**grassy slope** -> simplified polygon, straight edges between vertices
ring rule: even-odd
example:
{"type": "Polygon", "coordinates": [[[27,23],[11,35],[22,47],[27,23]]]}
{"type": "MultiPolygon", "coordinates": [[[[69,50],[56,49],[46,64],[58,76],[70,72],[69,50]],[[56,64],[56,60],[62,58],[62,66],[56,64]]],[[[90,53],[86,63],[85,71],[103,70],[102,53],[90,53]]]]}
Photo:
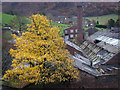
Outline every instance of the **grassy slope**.
{"type": "MultiPolygon", "coordinates": [[[[9,24],[10,22],[14,17],[13,15],[3,14],[2,15],[2,24],[9,24]]],[[[53,26],[58,26],[60,30],[60,35],[63,35],[63,30],[70,26],[71,25],[62,24],[56,23],[52,23],[53,26]]],[[[0,20],[1,22],[1,17],[0,20]]],[[[0,15],[1,15],[1,14],[0,13],[0,15]]]]}
{"type": "MultiPolygon", "coordinates": [[[[100,24],[106,24],[107,23],[109,19],[112,19],[116,21],[118,19],[118,15],[112,14],[108,15],[98,16],[99,25],[100,24]]],[[[92,21],[93,20],[97,21],[97,17],[84,17],[92,21]]]]}
{"type": "MultiPolygon", "coordinates": [[[[14,16],[13,15],[3,14],[2,15],[2,24],[9,24],[13,17],[14,19],[14,16]]],[[[1,22],[1,17],[0,20],[1,22]]]]}

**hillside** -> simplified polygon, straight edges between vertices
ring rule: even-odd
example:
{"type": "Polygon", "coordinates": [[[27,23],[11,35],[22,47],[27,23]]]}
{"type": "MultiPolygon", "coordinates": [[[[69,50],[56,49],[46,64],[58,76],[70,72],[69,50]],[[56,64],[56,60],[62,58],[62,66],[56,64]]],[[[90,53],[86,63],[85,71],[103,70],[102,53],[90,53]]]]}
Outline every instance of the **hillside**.
{"type": "MultiPolygon", "coordinates": [[[[11,20],[14,18],[14,15],[4,14],[2,14],[2,24],[8,24],[9,25],[11,20]]],[[[63,35],[63,30],[70,26],[71,25],[64,24],[54,23],[54,22],[50,24],[53,26],[58,26],[60,30],[60,35],[63,35]]],[[[0,19],[1,21],[1,17],[0,19]]]]}
{"type": "MultiPolygon", "coordinates": [[[[14,17],[14,15],[4,14],[2,14],[2,24],[9,24],[10,22],[14,17]]],[[[1,22],[1,17],[0,20],[1,22]]]]}
{"type": "MultiPolygon", "coordinates": [[[[97,21],[98,20],[100,24],[106,24],[110,18],[111,19],[112,19],[116,21],[118,19],[118,15],[114,14],[108,14],[110,15],[106,15],[94,17],[84,17],[83,20],[85,18],[91,20],[92,21],[93,20],[97,21]]],[[[8,24],[9,25],[11,20],[14,16],[15,15],[3,14],[2,15],[2,24],[8,24]]],[[[51,25],[56,26],[58,26],[60,30],[60,34],[62,37],[63,33],[63,30],[67,28],[68,27],[69,27],[71,26],[66,24],[54,23],[55,22],[51,23],[51,25]]]]}
{"type": "Polygon", "coordinates": [[[45,12],[43,13],[47,14],[51,14],[51,15],[56,17],[57,16],[73,16],[77,15],[77,13],[76,6],[78,5],[82,5],[84,10],[83,11],[83,15],[88,17],[89,16],[98,16],[102,15],[113,14],[117,13],[118,9],[118,3],[116,2],[106,2],[102,3],[104,2],[98,2],[94,3],[92,2],[90,3],[86,2],[87,3],[83,2],[84,3],[80,2],[11,2],[13,3],[9,2],[10,3],[6,2],[3,2],[2,5],[2,9],[4,13],[13,14],[17,14],[25,16],[30,16],[32,14],[45,12]]]}
{"type": "MultiPolygon", "coordinates": [[[[98,20],[100,24],[106,24],[109,19],[112,19],[116,21],[118,19],[118,15],[114,14],[111,14],[107,15],[99,16],[89,17],[85,17],[83,18],[88,19],[92,21],[93,20],[97,21],[98,20]]],[[[2,23],[5,24],[9,24],[11,19],[15,16],[14,15],[4,14],[2,14],[2,23]]],[[[60,28],[60,26],[63,27],[67,27],[71,25],[62,24],[54,23],[51,25],[57,26],[57,24],[60,28]]],[[[1,21],[1,17],[0,19],[1,21]]],[[[0,15],[1,15],[1,14],[0,13],[0,15]]]]}

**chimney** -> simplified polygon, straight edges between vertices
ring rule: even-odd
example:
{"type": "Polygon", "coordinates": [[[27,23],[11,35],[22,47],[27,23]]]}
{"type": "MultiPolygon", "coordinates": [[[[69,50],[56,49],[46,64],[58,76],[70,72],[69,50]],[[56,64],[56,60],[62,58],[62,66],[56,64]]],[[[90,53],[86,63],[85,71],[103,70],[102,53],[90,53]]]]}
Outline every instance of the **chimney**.
{"type": "Polygon", "coordinates": [[[77,13],[78,11],[77,20],[77,24],[78,32],[77,39],[78,43],[84,42],[83,41],[84,34],[83,36],[84,33],[82,27],[82,6],[77,6],[77,13]]]}

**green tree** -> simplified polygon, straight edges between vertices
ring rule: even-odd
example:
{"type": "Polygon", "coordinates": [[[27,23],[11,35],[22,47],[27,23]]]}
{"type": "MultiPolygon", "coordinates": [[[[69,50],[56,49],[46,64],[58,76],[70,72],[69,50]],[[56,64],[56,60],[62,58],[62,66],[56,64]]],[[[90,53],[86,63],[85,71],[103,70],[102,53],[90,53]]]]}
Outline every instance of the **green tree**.
{"type": "Polygon", "coordinates": [[[114,27],[115,25],[115,21],[113,19],[109,19],[111,20],[108,20],[108,28],[114,27]]]}
{"type": "Polygon", "coordinates": [[[120,19],[117,19],[116,23],[115,21],[115,26],[118,27],[120,27],[120,19]]]}
{"type": "Polygon", "coordinates": [[[97,24],[99,24],[99,21],[97,21],[97,24]]]}
{"type": "Polygon", "coordinates": [[[39,14],[42,15],[46,16],[47,15],[43,12],[39,14]]]}
{"type": "Polygon", "coordinates": [[[14,59],[13,58],[12,65],[12,69],[7,71],[3,78],[15,81],[24,81],[32,83],[37,83],[35,84],[42,83],[46,83],[58,81],[59,82],[70,81],[74,79],[78,78],[79,71],[73,66],[73,61],[74,60],[70,59],[68,50],[65,49],[65,44],[62,37],[59,36],[59,31],[58,27],[54,27],[50,26],[50,23],[46,16],[41,15],[37,14],[30,17],[31,21],[31,24],[28,24],[28,27],[26,32],[21,34],[23,35],[21,37],[14,35],[15,40],[16,38],[16,43],[15,45],[17,49],[16,50],[12,49],[10,49],[10,53],[14,59]]]}
{"type": "Polygon", "coordinates": [[[18,15],[19,13],[15,11],[10,10],[6,12],[7,14],[14,15],[18,15]]]}
{"type": "Polygon", "coordinates": [[[18,16],[16,16],[11,20],[10,25],[13,29],[19,30],[20,32],[26,29],[27,27],[27,23],[29,22],[26,17],[18,16]]]}

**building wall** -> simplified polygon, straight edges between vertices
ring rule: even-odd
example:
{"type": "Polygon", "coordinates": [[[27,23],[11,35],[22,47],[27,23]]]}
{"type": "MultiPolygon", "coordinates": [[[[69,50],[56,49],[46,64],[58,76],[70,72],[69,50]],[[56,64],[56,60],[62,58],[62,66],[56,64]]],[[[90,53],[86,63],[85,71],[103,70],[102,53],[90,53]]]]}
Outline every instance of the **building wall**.
{"type": "Polygon", "coordinates": [[[77,18],[78,16],[77,23],[78,33],[77,42],[81,43],[82,42],[83,42],[84,33],[83,35],[84,32],[82,28],[82,6],[77,6],[77,11],[78,13],[77,18]]]}
{"type": "Polygon", "coordinates": [[[120,64],[120,57],[119,59],[120,55],[120,52],[116,55],[110,60],[105,64],[109,64],[112,65],[115,64],[120,64]]]}
{"type": "Polygon", "coordinates": [[[70,54],[74,55],[74,51],[75,52],[83,56],[82,52],[79,51],[68,45],[66,47],[70,53],[70,54]]]}
{"type": "Polygon", "coordinates": [[[78,31],[77,27],[75,26],[71,26],[73,27],[70,27],[64,30],[64,39],[67,35],[69,38],[69,39],[73,39],[73,38],[77,37],[78,31]],[[72,38],[72,36],[73,36],[73,37],[72,38]]]}

